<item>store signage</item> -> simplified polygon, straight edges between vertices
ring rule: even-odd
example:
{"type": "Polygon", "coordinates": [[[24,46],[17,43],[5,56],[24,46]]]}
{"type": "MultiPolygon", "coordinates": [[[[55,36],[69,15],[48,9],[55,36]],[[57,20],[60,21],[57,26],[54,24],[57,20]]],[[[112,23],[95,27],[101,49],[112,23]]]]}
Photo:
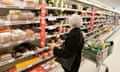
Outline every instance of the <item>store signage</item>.
{"type": "Polygon", "coordinates": [[[93,30],[94,28],[94,24],[96,11],[94,7],[92,10],[92,16],[91,20],[90,29],[93,30]]]}
{"type": "Polygon", "coordinates": [[[41,8],[40,21],[40,29],[41,27],[40,36],[40,47],[43,47],[41,48],[45,47],[46,35],[46,29],[45,31],[46,27],[46,4],[45,0],[42,0],[41,8]]]}

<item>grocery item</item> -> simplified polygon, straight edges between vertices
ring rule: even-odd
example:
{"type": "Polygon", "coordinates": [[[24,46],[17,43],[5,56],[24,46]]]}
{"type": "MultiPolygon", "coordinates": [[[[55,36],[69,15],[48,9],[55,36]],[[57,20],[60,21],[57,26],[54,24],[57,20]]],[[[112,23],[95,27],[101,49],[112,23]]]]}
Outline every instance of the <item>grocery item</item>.
{"type": "Polygon", "coordinates": [[[26,4],[26,7],[34,7],[34,0],[25,0],[26,4]]]}
{"type": "Polygon", "coordinates": [[[34,31],[30,29],[26,29],[25,32],[27,33],[26,37],[28,38],[32,38],[34,35],[34,31]]]}
{"type": "Polygon", "coordinates": [[[18,70],[28,67],[30,65],[35,64],[35,63],[40,61],[40,58],[38,57],[34,57],[28,60],[25,60],[21,62],[17,63],[16,63],[15,67],[17,71],[18,70]]]}
{"type": "Polygon", "coordinates": [[[47,71],[43,69],[40,65],[39,65],[32,67],[32,68],[25,71],[26,72],[47,72],[47,71]]]}
{"type": "Polygon", "coordinates": [[[0,55],[0,61],[4,61],[12,59],[12,54],[8,53],[0,55]]]}
{"type": "Polygon", "coordinates": [[[11,33],[9,32],[3,32],[5,33],[0,33],[0,45],[1,45],[11,42],[11,33]]]}
{"type": "Polygon", "coordinates": [[[12,30],[11,34],[12,32],[11,36],[12,34],[12,41],[15,41],[24,40],[28,37],[26,37],[27,33],[20,29],[14,29],[16,30],[12,30]]]}
{"type": "Polygon", "coordinates": [[[105,47],[106,49],[106,45],[104,41],[96,39],[92,39],[94,40],[89,40],[85,43],[84,48],[85,50],[92,51],[94,53],[96,53],[104,49],[105,47]]]}
{"type": "Polygon", "coordinates": [[[7,16],[8,21],[32,21],[37,19],[38,18],[34,16],[36,15],[32,12],[28,11],[14,10],[10,10],[8,15],[7,16]]]}
{"type": "Polygon", "coordinates": [[[15,1],[13,0],[1,0],[1,3],[7,5],[14,5],[15,3],[15,1]]]}

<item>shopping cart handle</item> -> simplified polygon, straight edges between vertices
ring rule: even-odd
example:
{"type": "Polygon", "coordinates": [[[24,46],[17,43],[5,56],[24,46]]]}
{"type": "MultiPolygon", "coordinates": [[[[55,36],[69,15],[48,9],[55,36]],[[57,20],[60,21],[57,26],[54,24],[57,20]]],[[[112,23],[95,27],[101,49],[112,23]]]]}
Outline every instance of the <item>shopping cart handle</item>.
{"type": "Polygon", "coordinates": [[[111,40],[110,45],[113,46],[114,44],[113,40],[112,42],[111,40]]]}

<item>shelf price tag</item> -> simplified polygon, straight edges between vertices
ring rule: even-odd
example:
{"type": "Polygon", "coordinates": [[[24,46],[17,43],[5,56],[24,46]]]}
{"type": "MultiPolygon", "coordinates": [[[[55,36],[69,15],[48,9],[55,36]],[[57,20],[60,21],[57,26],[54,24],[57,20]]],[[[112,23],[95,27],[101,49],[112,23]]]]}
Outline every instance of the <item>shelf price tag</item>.
{"type": "Polygon", "coordinates": [[[49,17],[48,20],[51,21],[55,21],[56,19],[56,17],[49,17]]]}
{"type": "Polygon", "coordinates": [[[9,47],[10,45],[10,43],[6,44],[4,44],[3,47],[9,47]]]}

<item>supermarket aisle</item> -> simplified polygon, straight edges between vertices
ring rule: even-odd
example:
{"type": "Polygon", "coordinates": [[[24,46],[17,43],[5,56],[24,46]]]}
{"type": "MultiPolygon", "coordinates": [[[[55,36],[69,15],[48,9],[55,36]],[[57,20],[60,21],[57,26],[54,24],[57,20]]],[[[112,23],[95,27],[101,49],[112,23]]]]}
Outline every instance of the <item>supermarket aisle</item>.
{"type": "MultiPolygon", "coordinates": [[[[112,54],[105,60],[105,64],[108,66],[110,71],[108,72],[120,72],[120,66],[119,68],[120,64],[120,30],[118,30],[113,36],[108,39],[109,40],[113,40],[115,44],[114,45],[114,50],[112,54]]],[[[96,70],[95,65],[95,64],[88,60],[86,60],[85,59],[84,64],[83,63],[80,69],[80,72],[95,72],[95,68],[96,70]]]]}

